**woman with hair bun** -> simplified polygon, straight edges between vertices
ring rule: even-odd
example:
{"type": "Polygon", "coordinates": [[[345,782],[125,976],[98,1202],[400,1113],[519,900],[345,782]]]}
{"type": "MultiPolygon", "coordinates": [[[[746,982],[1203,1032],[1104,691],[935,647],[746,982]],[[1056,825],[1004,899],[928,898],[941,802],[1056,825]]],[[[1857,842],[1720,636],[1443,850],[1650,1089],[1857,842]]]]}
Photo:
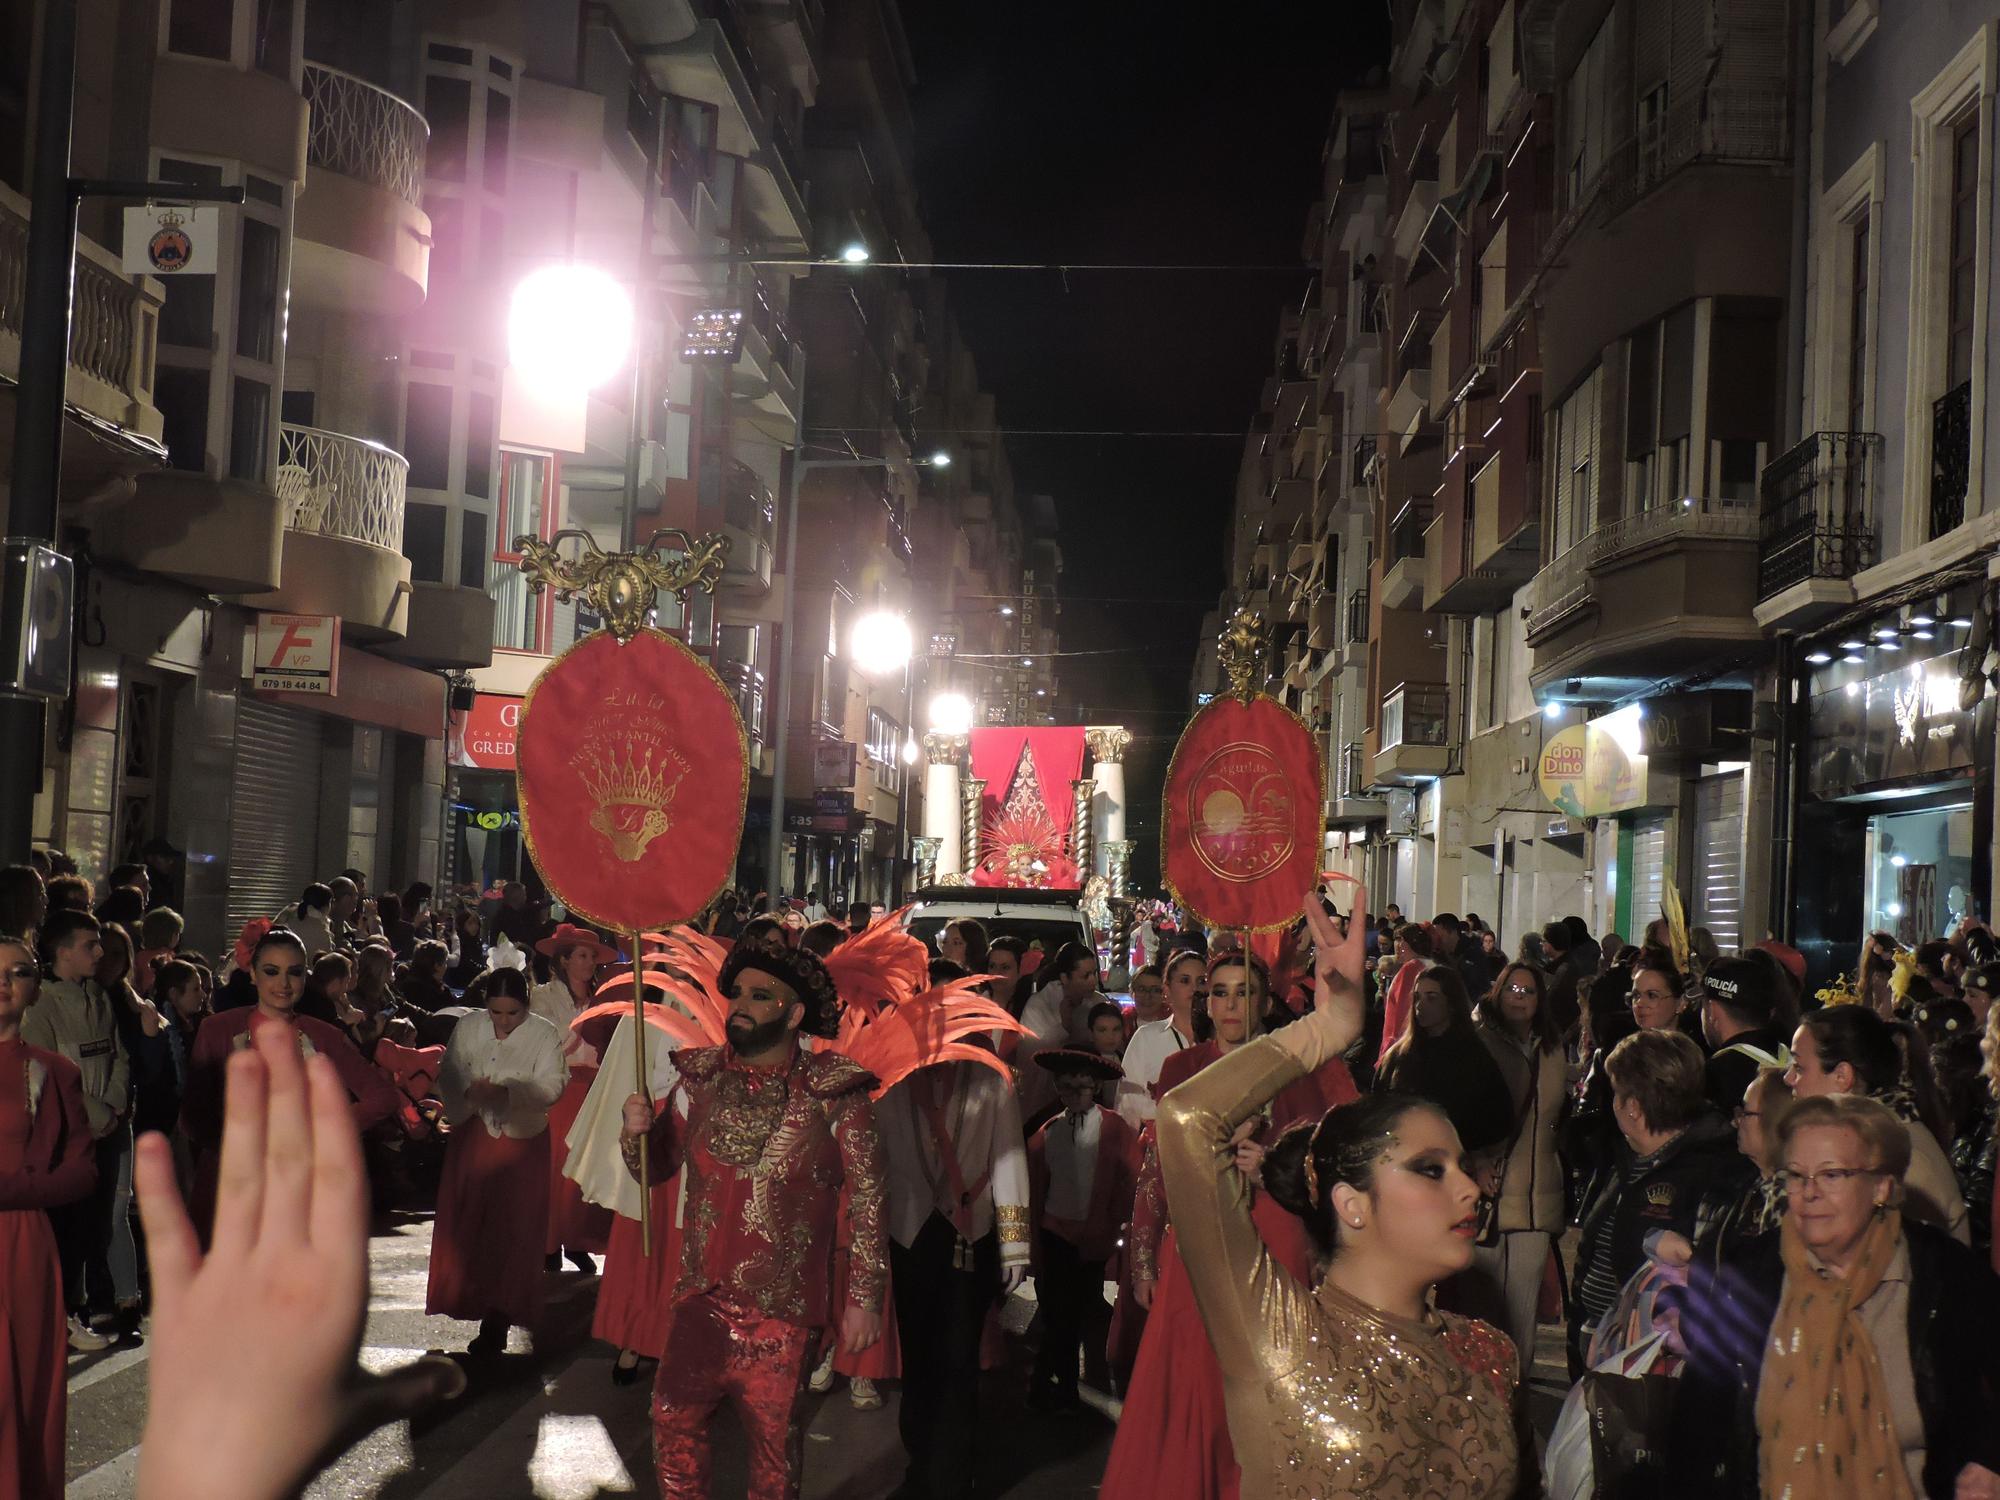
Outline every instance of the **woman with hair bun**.
{"type": "Polygon", "coordinates": [[[1316,1286],[1278,1263],[1256,1230],[1236,1146],[1267,1103],[1352,1045],[1362,1031],[1363,910],[1360,891],[1345,937],[1315,900],[1305,905],[1316,948],[1317,1004],[1304,1020],[1246,1044],[1164,1097],[1158,1124],[1159,1152],[1185,1264],[1224,1378],[1242,1500],[1298,1494],[1413,1494],[1491,1498],[1516,1492],[1523,1452],[1516,1422],[1517,1355],[1506,1336],[1485,1323],[1426,1308],[1432,1286],[1472,1264],[1480,1189],[1464,1169],[1457,1133],[1435,1106],[1407,1096],[1382,1094],[1339,1107],[1287,1134],[1264,1156],[1259,1176],[1269,1195],[1301,1220],[1326,1268],[1316,1286]]]}
{"type": "MultiPolygon", "coordinates": [[[[1150,1500],[1165,1494],[1180,1500],[1234,1500],[1240,1480],[1227,1411],[1226,1380],[1204,1331],[1193,1285],[1176,1244],[1178,1211],[1171,1226],[1159,1151],[1150,1126],[1127,1245],[1135,1304],[1149,1313],[1101,1492],[1102,1500],[1150,1500]]],[[[1213,958],[1196,1002],[1198,1027],[1205,1022],[1208,1038],[1169,1056],[1160,1068],[1157,1091],[1163,1096],[1191,1077],[1242,1051],[1256,1037],[1270,988],[1262,961],[1232,949],[1213,958]]],[[[1321,1070],[1292,1081],[1266,1102],[1232,1145],[1237,1165],[1252,1182],[1267,1145],[1291,1124],[1319,1120],[1330,1107],[1353,1099],[1357,1093],[1343,1061],[1329,1053],[1321,1070]]],[[[1314,1254],[1305,1228],[1266,1192],[1244,1193],[1254,1229],[1276,1264],[1301,1279],[1309,1275],[1314,1254]]]]}
{"type": "Polygon", "coordinates": [[[1907,1195],[1903,1210],[1908,1217],[1937,1226],[1965,1245],[1971,1245],[1967,1206],[1943,1145],[1948,1135],[1927,1052],[1910,1023],[1886,1020],[1864,1005],[1842,1004],[1823,1008],[1804,1017],[1792,1039],[1792,1064],[1785,1077],[1798,1099],[1840,1094],[1858,1094],[1878,1099],[1910,1127],[1911,1159],[1904,1179],[1907,1195]]]}

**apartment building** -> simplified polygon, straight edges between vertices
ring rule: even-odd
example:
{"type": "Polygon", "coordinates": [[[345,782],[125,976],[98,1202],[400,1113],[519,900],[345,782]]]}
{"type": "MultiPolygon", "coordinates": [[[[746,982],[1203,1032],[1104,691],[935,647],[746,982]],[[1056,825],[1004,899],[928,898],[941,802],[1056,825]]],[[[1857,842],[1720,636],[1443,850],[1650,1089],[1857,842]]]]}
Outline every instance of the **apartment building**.
{"type": "Polygon", "coordinates": [[[1996,413],[1992,358],[1994,98],[2000,29],[1988,7],[1951,3],[1907,11],[1866,0],[1816,6],[1803,39],[1811,149],[1800,156],[1802,238],[1792,263],[1796,332],[1786,346],[1785,441],[1761,471],[1755,615],[1772,640],[1773,662],[1761,694],[1775,734],[1770,923],[1804,949],[1821,975],[1852,964],[1866,933],[1883,930],[1907,944],[1949,932],[1966,912],[1991,915],[1993,852],[1992,550],[2000,537],[2000,454],[1989,441],[1996,413]]]}

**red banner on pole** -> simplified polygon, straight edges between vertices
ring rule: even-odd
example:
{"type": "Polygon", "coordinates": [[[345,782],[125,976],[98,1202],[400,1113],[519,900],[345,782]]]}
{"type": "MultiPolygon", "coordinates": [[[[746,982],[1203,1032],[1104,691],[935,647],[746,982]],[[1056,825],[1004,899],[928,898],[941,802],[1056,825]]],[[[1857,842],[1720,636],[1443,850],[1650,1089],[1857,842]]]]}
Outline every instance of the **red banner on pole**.
{"type": "Polygon", "coordinates": [[[1322,763],[1316,740],[1301,719],[1271,697],[1258,695],[1247,703],[1225,695],[1200,710],[1181,736],[1168,770],[1162,817],[1162,862],[1166,884],[1179,903],[1207,925],[1234,930],[1269,931],[1289,926],[1318,882],[1320,864],[1322,763]]]}
{"type": "Polygon", "coordinates": [[[571,912],[619,933],[653,930],[687,920],[702,910],[731,878],[738,854],[748,782],[747,747],[737,704],[711,669],[680,642],[657,631],[642,630],[622,645],[606,630],[584,637],[541,673],[521,705],[516,762],[524,840],[547,885],[571,912]]]}

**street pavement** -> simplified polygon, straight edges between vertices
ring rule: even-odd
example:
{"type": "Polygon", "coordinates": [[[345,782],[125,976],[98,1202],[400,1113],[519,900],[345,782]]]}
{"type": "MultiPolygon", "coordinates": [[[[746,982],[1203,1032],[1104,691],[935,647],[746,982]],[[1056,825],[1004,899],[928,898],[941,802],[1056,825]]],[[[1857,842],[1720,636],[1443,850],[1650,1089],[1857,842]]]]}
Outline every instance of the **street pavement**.
{"type": "MultiPolygon", "coordinates": [[[[464,1496],[581,1500],[603,1495],[657,1496],[650,1466],[647,1387],[611,1385],[612,1350],[588,1336],[597,1280],[567,1270],[550,1278],[548,1310],[537,1338],[515,1329],[506,1356],[476,1374],[465,1396],[421,1420],[387,1427],[351,1451],[307,1491],[312,1500],[433,1500],[464,1496]]],[[[1018,1369],[990,1373],[981,1397],[990,1440],[982,1457],[982,1494],[1028,1500],[1086,1500],[1095,1495],[1114,1429],[1108,1416],[1096,1413],[1066,1418],[1031,1413],[1025,1408],[1026,1352],[1018,1335],[1034,1310],[1024,1295],[1006,1309],[1018,1369]]],[[[109,1500],[130,1495],[146,1401],[146,1347],[70,1356],[69,1500],[109,1500]]],[[[362,1359],[373,1369],[391,1368],[433,1349],[462,1350],[477,1326],[423,1314],[431,1229],[428,1216],[398,1215],[370,1240],[372,1297],[362,1359]]],[[[903,1476],[895,1385],[885,1383],[881,1410],[855,1411],[842,1380],[829,1395],[811,1395],[804,1491],[805,1500],[869,1500],[889,1494],[903,1476]]],[[[744,1494],[743,1445],[726,1417],[718,1441],[715,1488],[717,1499],[744,1494]]]]}
{"type": "MultiPolygon", "coordinates": [[[[418,1421],[388,1426],[350,1451],[307,1491],[310,1500],[436,1500],[465,1496],[579,1500],[608,1495],[657,1496],[650,1465],[646,1386],[614,1387],[609,1379],[613,1351],[588,1336],[597,1280],[568,1270],[550,1277],[548,1312],[536,1339],[515,1329],[506,1355],[475,1374],[466,1395],[418,1421]]],[[[1033,1313],[1031,1288],[1015,1297],[1004,1312],[1015,1367],[984,1376],[980,1493],[998,1500],[1089,1500],[1095,1496],[1114,1430],[1115,1403],[1086,1389],[1092,1413],[1063,1417],[1029,1412],[1024,1403],[1028,1353],[1022,1336],[1033,1313]]],[[[68,1471],[69,1500],[115,1500],[130,1496],[146,1400],[147,1348],[71,1356],[68,1471]]],[[[372,1369],[389,1369],[433,1349],[460,1350],[477,1326],[423,1314],[430,1240],[429,1216],[399,1215],[384,1223],[371,1240],[372,1297],[362,1358],[372,1369]]],[[[902,1475],[895,1385],[885,1383],[882,1409],[856,1412],[841,1381],[830,1394],[810,1397],[804,1500],[875,1500],[893,1490],[902,1475]]],[[[1560,1332],[1545,1328],[1532,1392],[1536,1426],[1546,1435],[1562,1393],[1560,1332]]],[[[729,1418],[720,1421],[714,1494],[720,1499],[745,1493],[742,1445],[729,1418]]]]}

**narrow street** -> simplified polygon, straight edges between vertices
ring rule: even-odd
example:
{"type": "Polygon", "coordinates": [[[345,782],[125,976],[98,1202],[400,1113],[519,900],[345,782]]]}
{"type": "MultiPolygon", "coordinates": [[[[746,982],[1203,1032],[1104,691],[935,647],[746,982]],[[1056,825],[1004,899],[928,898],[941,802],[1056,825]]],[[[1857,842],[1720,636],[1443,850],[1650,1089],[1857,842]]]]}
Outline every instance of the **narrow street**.
{"type": "MultiPolygon", "coordinates": [[[[412,1500],[467,1496],[581,1500],[600,1495],[652,1495],[646,1389],[610,1384],[611,1350],[588,1337],[597,1280],[567,1271],[553,1281],[542,1337],[532,1343],[517,1329],[507,1357],[475,1380],[465,1395],[427,1420],[387,1427],[348,1454],[307,1492],[315,1500],[412,1500]]],[[[1105,1417],[1054,1418],[1026,1410],[1024,1368],[991,1374],[983,1391],[990,1443],[982,1455],[982,1493],[1025,1500],[1085,1500],[1095,1494],[1114,1429],[1105,1417]]],[[[146,1398],[147,1349],[71,1356],[68,1485],[70,1500],[113,1500],[131,1495],[146,1398]]],[[[362,1358],[372,1368],[391,1368],[434,1348],[462,1349],[477,1327],[423,1314],[430,1234],[428,1217],[399,1216],[371,1241],[372,1301],[362,1358]]],[[[902,1476],[895,1386],[885,1384],[883,1409],[856,1412],[841,1381],[830,1394],[812,1397],[804,1493],[813,1500],[872,1500],[891,1491],[902,1476]]],[[[741,1495],[744,1483],[740,1441],[726,1418],[720,1424],[715,1494],[741,1495]]],[[[1032,1315],[1032,1301],[1021,1295],[1008,1309],[1008,1326],[1017,1334],[1032,1315]]],[[[1010,1341],[1016,1355],[1026,1355],[1019,1336],[1010,1341]]]]}

